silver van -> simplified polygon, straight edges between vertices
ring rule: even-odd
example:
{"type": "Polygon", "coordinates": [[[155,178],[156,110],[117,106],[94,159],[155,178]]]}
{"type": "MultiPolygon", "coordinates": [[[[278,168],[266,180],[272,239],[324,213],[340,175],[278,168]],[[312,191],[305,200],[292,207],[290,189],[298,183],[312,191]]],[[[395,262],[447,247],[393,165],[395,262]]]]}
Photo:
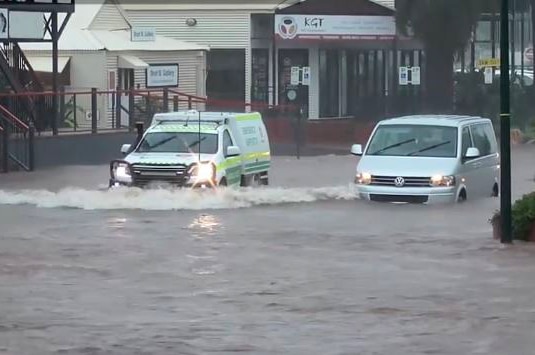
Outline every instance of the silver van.
{"type": "Polygon", "coordinates": [[[394,118],[381,121],[375,127],[365,148],[358,144],[352,145],[351,154],[361,157],[356,168],[355,184],[358,196],[363,199],[374,201],[416,203],[462,202],[469,198],[477,198],[499,195],[499,160],[498,145],[492,123],[489,119],[467,116],[439,115],[421,115],[394,118]]]}

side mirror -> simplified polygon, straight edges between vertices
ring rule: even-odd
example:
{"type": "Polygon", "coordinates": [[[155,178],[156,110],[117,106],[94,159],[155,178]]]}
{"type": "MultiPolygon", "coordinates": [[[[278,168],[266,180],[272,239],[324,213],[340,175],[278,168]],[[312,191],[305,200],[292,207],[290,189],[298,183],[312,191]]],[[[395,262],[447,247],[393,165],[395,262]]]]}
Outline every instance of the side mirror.
{"type": "Polygon", "coordinates": [[[364,155],[363,154],[363,149],[361,144],[354,144],[351,148],[351,154],[358,156],[364,155]]]}
{"type": "Polygon", "coordinates": [[[239,156],[241,153],[240,148],[237,146],[229,146],[227,149],[226,156],[229,157],[239,156]]]}
{"type": "Polygon", "coordinates": [[[480,152],[478,148],[474,147],[469,147],[466,152],[465,157],[467,159],[472,159],[476,158],[480,156],[480,152]]]}
{"type": "Polygon", "coordinates": [[[122,154],[126,154],[130,151],[131,147],[131,144],[123,144],[121,148],[121,152],[122,154]]]}

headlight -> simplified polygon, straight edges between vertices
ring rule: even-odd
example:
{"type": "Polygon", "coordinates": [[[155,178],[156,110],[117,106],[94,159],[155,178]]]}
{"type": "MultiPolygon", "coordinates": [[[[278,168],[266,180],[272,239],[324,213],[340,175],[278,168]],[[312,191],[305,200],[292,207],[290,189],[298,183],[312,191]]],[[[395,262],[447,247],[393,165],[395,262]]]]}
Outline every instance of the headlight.
{"type": "Polygon", "coordinates": [[[130,165],[126,162],[114,161],[116,162],[112,162],[110,171],[111,175],[112,178],[120,182],[131,182],[131,174],[130,165]]]}
{"type": "Polygon", "coordinates": [[[431,177],[430,181],[430,185],[436,187],[445,187],[454,186],[455,184],[455,178],[456,177],[452,176],[434,175],[436,176],[431,177]]]}
{"type": "Polygon", "coordinates": [[[357,173],[355,177],[355,184],[365,185],[369,185],[371,182],[372,178],[371,174],[364,172],[360,173],[357,173]]]}
{"type": "Polygon", "coordinates": [[[213,164],[211,163],[200,163],[194,166],[193,166],[190,172],[192,178],[197,181],[211,181],[214,179],[215,175],[215,168],[213,164]]]}

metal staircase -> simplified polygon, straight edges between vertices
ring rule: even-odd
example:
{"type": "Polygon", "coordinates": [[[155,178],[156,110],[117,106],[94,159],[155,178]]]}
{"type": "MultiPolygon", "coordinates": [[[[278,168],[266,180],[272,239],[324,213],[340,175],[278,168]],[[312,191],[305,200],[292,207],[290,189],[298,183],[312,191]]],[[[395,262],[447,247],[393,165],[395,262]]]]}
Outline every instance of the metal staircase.
{"type": "Polygon", "coordinates": [[[0,48],[0,70],[10,87],[12,92],[18,94],[2,101],[1,104],[8,108],[13,114],[27,124],[32,123],[38,131],[45,129],[47,125],[46,119],[48,110],[52,109],[52,102],[53,98],[42,95],[44,88],[36,75],[27,58],[20,47],[17,43],[4,43],[0,48]]]}

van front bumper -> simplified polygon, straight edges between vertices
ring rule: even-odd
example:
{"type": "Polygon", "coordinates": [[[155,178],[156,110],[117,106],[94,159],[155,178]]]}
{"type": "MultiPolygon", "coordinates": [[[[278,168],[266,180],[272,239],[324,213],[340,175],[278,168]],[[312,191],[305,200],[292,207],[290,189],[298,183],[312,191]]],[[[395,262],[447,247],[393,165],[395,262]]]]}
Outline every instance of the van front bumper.
{"type": "Polygon", "coordinates": [[[400,187],[384,186],[362,185],[355,185],[357,195],[360,199],[372,201],[385,202],[395,202],[410,203],[429,204],[452,203],[457,200],[457,186],[445,187],[400,187]]]}

